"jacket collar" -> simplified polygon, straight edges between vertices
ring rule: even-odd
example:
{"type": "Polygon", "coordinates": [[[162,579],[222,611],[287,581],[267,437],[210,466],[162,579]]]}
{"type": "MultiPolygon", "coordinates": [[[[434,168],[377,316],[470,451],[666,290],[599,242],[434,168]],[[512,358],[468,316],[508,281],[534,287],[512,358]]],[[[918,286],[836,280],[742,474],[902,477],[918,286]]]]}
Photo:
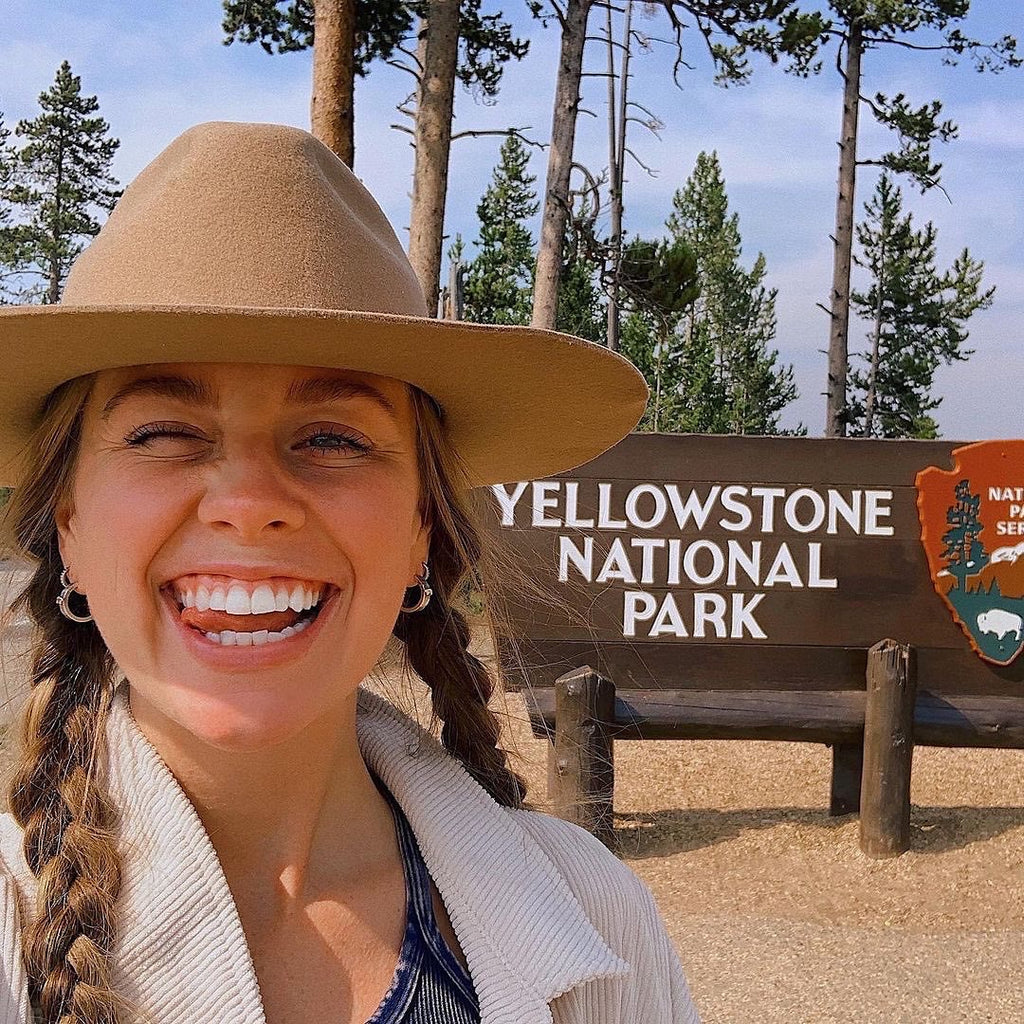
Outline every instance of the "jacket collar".
{"type": "MultiPolygon", "coordinates": [[[[544,850],[517,818],[525,812],[500,807],[428,731],[377,694],[362,687],[358,695],[357,730],[362,758],[395,797],[409,821],[467,959],[479,1000],[483,1024],[551,1024],[550,1000],[589,980],[628,972],[631,967],[611,951],[544,850]]],[[[123,918],[116,982],[129,998],[162,1019],[214,1020],[228,1024],[262,1024],[265,1020],[255,973],[239,918],[216,853],[191,803],[132,719],[123,687],[108,722],[112,794],[122,810],[125,836],[133,839],[125,854],[123,918]],[[145,975],[131,971],[132,964],[147,964],[145,975]]]]}

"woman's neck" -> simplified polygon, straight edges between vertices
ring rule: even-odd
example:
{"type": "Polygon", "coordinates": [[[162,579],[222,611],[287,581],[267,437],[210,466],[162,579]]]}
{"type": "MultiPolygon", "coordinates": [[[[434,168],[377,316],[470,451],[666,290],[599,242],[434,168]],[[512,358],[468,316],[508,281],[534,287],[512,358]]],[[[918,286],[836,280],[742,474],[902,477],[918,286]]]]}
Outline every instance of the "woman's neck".
{"type": "Polygon", "coordinates": [[[239,901],[268,900],[286,910],[288,903],[312,901],[322,894],[360,885],[362,880],[397,862],[398,852],[392,813],[360,755],[356,730],[356,693],[350,699],[284,742],[256,751],[224,751],[208,745],[162,717],[150,707],[133,699],[132,709],[141,730],[153,744],[194,805],[215,848],[231,888],[239,901]]]}

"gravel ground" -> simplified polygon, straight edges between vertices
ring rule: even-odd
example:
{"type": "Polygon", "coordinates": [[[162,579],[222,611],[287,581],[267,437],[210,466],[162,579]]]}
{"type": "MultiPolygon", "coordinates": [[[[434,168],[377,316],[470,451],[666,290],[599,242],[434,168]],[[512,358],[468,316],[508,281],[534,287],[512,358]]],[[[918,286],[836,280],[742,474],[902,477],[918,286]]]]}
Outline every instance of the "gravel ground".
{"type": "MultiPolygon", "coordinates": [[[[679,952],[704,1024],[787,1024],[1024,1022],[1024,751],[978,751],[919,748],[915,749],[911,851],[899,858],[875,862],[859,853],[857,819],[828,817],[830,751],[820,745],[755,742],[692,741],[688,742],[626,742],[616,745],[615,827],[619,853],[651,888],[679,952]]],[[[507,696],[509,746],[516,750],[538,806],[546,800],[546,745],[531,736],[521,696],[507,696]]]]}
{"type": "MultiPolygon", "coordinates": [[[[830,758],[827,749],[817,745],[694,741],[690,742],[623,742],[616,747],[615,829],[619,853],[651,888],[685,967],[704,1024],[951,1024],[955,1022],[1024,1022],[1024,752],[923,749],[915,750],[911,852],[890,861],[871,861],[858,852],[856,819],[827,816],[830,758]]],[[[529,783],[531,804],[546,808],[546,743],[532,738],[521,696],[511,693],[501,701],[506,727],[506,744],[529,783]]],[[[7,644],[0,687],[8,698],[17,698],[19,669],[7,644]]],[[[410,710],[430,708],[426,692],[418,688],[391,695],[410,710]]],[[[8,752],[0,742],[0,766],[8,752]]]]}

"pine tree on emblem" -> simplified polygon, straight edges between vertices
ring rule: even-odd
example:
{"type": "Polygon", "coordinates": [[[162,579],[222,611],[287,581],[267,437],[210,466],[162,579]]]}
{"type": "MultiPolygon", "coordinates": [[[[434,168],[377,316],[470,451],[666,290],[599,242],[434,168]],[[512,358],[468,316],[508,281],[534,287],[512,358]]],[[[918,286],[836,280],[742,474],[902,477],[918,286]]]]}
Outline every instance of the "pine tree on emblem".
{"type": "Polygon", "coordinates": [[[989,563],[989,557],[979,539],[983,526],[979,518],[980,494],[971,494],[970,480],[964,479],[955,485],[955,502],[947,510],[947,524],[951,527],[941,538],[946,546],[941,557],[947,560],[948,571],[956,578],[958,590],[966,591],[966,578],[977,574],[989,563]]]}
{"type": "Polygon", "coordinates": [[[11,204],[22,209],[25,223],[22,228],[25,262],[23,273],[40,277],[43,282],[34,292],[46,305],[59,301],[69,266],[102,225],[95,215],[97,210],[109,212],[120,195],[117,181],[110,173],[110,166],[120,141],[108,137],[109,125],[102,117],[94,116],[99,106],[97,98],[81,95],[81,77],[73,75],[66,59],[59,67],[54,84],[38,98],[43,112],[33,120],[21,119],[15,133],[28,140],[18,154],[19,183],[10,191],[11,204]]]}

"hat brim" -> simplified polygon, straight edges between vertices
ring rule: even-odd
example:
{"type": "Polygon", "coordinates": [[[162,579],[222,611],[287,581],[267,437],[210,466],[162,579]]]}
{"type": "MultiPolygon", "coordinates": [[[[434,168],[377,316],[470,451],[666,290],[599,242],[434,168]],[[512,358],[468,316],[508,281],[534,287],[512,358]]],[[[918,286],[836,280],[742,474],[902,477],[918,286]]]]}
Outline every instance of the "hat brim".
{"type": "Polygon", "coordinates": [[[0,308],[0,485],[16,486],[22,474],[22,452],[37,422],[42,400],[61,382],[102,369],[158,363],[201,362],[300,365],[356,370],[401,379],[430,394],[441,406],[448,435],[465,463],[473,486],[532,479],[563,471],[593,459],[633,429],[643,414],[648,391],[641,375],[627,360],[599,346],[558,332],[356,311],[204,306],[52,306],[0,308]]]}

